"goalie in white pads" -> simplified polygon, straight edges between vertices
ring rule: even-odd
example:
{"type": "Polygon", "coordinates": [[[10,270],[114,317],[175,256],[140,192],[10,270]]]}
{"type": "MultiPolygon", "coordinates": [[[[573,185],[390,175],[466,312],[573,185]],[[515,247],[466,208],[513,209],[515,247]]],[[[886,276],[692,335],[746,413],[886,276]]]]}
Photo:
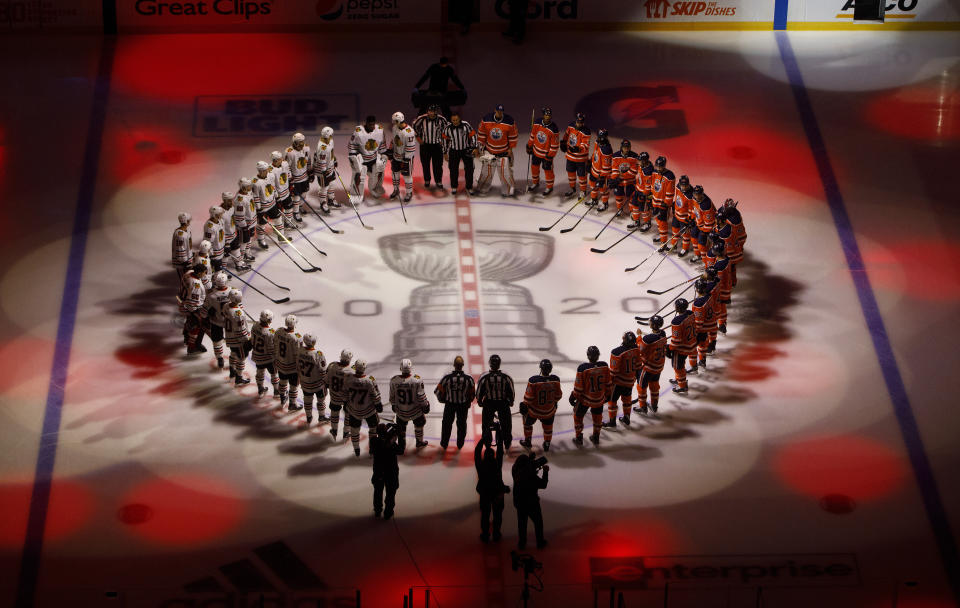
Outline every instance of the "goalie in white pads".
{"type": "Polygon", "coordinates": [[[424,441],[424,427],[426,423],[425,415],[429,413],[430,407],[425,391],[423,382],[419,376],[412,374],[412,362],[408,359],[403,359],[400,364],[400,374],[393,376],[390,381],[390,404],[392,409],[396,414],[396,419],[399,432],[399,445],[401,452],[405,451],[407,422],[412,421],[414,425],[416,444],[417,449],[427,446],[428,442],[424,441]]]}
{"type": "MultiPolygon", "coordinates": [[[[326,371],[326,384],[330,393],[331,427],[331,437],[336,440],[340,418],[340,413],[346,402],[346,379],[349,374],[350,363],[353,356],[351,350],[343,349],[340,355],[340,359],[329,364],[326,371]]],[[[343,438],[347,439],[349,426],[346,412],[344,412],[344,423],[343,438]]]]}
{"type": "Polygon", "coordinates": [[[184,275],[193,264],[193,253],[192,234],[189,227],[192,218],[190,214],[182,211],[178,216],[179,227],[173,232],[172,245],[172,263],[178,275],[178,280],[182,281],[184,275]]]}
{"type": "Polygon", "coordinates": [[[390,196],[391,199],[398,199],[400,195],[399,184],[402,175],[405,187],[404,202],[409,202],[413,196],[413,167],[418,145],[416,131],[406,123],[404,114],[396,111],[392,117],[393,128],[392,135],[392,146],[390,150],[393,191],[390,196]]]}
{"type": "Polygon", "coordinates": [[[305,136],[301,133],[295,133],[292,137],[292,145],[286,149],[285,160],[289,165],[291,173],[290,187],[293,206],[293,219],[299,224],[303,223],[300,208],[302,199],[309,189],[313,174],[313,159],[310,148],[305,143],[305,136]]]}
{"type": "Polygon", "coordinates": [[[333,128],[326,126],[322,128],[316,151],[314,155],[313,166],[314,173],[317,177],[321,210],[326,213],[330,213],[330,207],[339,207],[340,203],[336,201],[334,193],[334,183],[336,179],[336,172],[337,162],[334,152],[333,128]]]}
{"type": "Polygon", "coordinates": [[[251,333],[252,352],[251,357],[256,367],[256,382],[258,390],[258,396],[262,397],[268,390],[264,384],[265,376],[268,371],[275,398],[279,398],[278,378],[274,364],[275,340],[275,334],[274,329],[270,327],[274,317],[274,313],[270,309],[266,309],[261,312],[258,323],[253,326],[251,333]]]}
{"type": "Polygon", "coordinates": [[[240,386],[250,383],[250,380],[243,376],[247,356],[251,350],[250,333],[242,303],[242,293],[236,289],[231,289],[228,299],[229,303],[224,313],[224,327],[227,346],[231,349],[230,364],[234,379],[235,385],[240,386]]]}
{"type": "Polygon", "coordinates": [[[309,425],[312,421],[312,414],[314,395],[317,399],[317,405],[318,423],[328,419],[325,413],[325,399],[326,393],[325,372],[327,364],[322,351],[315,349],[316,337],[310,333],[303,335],[302,346],[299,352],[297,365],[299,380],[304,396],[304,409],[306,416],[306,424],[309,425]]]}
{"type": "Polygon", "coordinates": [[[222,267],[222,260],[224,252],[225,242],[224,226],[222,221],[223,213],[223,209],[217,206],[209,207],[209,219],[205,222],[203,232],[205,240],[209,241],[212,246],[210,257],[212,266],[214,271],[219,271],[222,267]]]}
{"type": "Polygon", "coordinates": [[[368,428],[368,452],[372,451],[372,442],[377,438],[377,428],[379,421],[378,413],[383,411],[380,392],[374,378],[366,375],[366,361],[358,358],[353,366],[355,374],[346,376],[346,382],[345,386],[346,398],[345,408],[348,416],[349,428],[355,455],[360,456],[359,438],[361,422],[366,421],[368,428]]]}
{"type": "Polygon", "coordinates": [[[363,180],[367,177],[367,182],[371,195],[377,198],[382,197],[385,192],[382,187],[385,164],[382,154],[385,150],[384,134],[382,126],[377,124],[375,116],[371,115],[366,118],[364,125],[358,125],[351,137],[348,150],[351,167],[353,171],[353,190],[355,195],[362,195],[364,187],[363,180]]]}
{"type": "Polygon", "coordinates": [[[296,404],[298,389],[297,359],[301,343],[301,335],[295,331],[297,319],[295,315],[289,313],[284,320],[285,326],[276,330],[274,338],[275,342],[274,363],[279,376],[279,386],[281,409],[289,399],[288,411],[296,411],[300,407],[296,404]]]}

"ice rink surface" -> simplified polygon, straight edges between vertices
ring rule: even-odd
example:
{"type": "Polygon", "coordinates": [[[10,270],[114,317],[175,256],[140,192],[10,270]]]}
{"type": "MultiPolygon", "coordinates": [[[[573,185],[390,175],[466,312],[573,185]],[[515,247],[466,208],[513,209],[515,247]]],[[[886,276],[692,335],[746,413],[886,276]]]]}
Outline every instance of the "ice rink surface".
{"type": "MultiPolygon", "coordinates": [[[[431,604],[441,606],[516,606],[523,577],[511,570],[509,552],[517,543],[515,510],[507,504],[501,543],[480,544],[473,461],[476,414],[464,450],[439,452],[440,411],[431,390],[458,351],[474,365],[499,351],[520,392],[542,357],[552,358],[564,389],[550,454],[550,486],[541,493],[550,547],[538,552],[545,591],[533,594],[532,605],[592,606],[591,583],[623,588],[628,606],[664,606],[692,606],[786,606],[891,606],[953,606],[958,596],[957,517],[956,317],[960,292],[955,176],[960,145],[959,38],[954,32],[804,32],[534,33],[520,48],[487,31],[461,37],[380,35],[370,51],[354,51],[350,35],[252,35],[128,36],[117,39],[9,36],[1,40],[0,179],[5,232],[0,290],[0,441],[0,605],[77,606],[240,606],[264,596],[271,606],[346,605],[361,588],[364,606],[398,606],[409,587],[432,587],[431,604]],[[516,175],[523,185],[529,110],[549,104],[560,127],[582,110],[593,128],[608,127],[614,144],[624,137],[705,188],[715,203],[736,198],[749,234],[727,334],[685,398],[664,394],[659,417],[603,434],[600,448],[576,448],[567,396],[587,345],[598,344],[604,357],[634,321],[669,301],[647,293],[693,276],[698,269],[673,255],[644,283],[655,262],[624,272],[654,251],[650,236],[634,235],[604,255],[589,252],[627,233],[621,219],[589,243],[611,215],[592,212],[567,235],[580,210],[543,233],[572,204],[558,197],[440,196],[424,191],[417,161],[417,196],[405,207],[367,197],[360,209],[369,232],[346,205],[325,219],[345,232],[336,236],[307,213],[304,231],[326,258],[297,235],[293,244],[324,271],[304,275],[272,245],[253,266],[290,291],[290,303],[275,305],[245,288],[246,310],[296,314],[331,362],[343,347],[366,359],[383,389],[405,356],[425,379],[433,406],[426,431],[430,446],[402,457],[396,519],[385,523],[371,517],[370,462],[316,424],[307,430],[251,385],[237,391],[207,355],[184,357],[168,250],[178,211],[191,211],[195,243],[207,208],[299,129],[315,147],[320,128],[283,109],[285,102],[326,105],[345,176],[346,137],[359,118],[373,112],[385,124],[398,108],[411,116],[410,87],[439,52],[449,53],[470,94],[463,117],[473,124],[500,102],[521,126],[516,175]],[[468,320],[477,314],[483,331],[471,336],[468,320]],[[232,99],[251,113],[228,113],[232,99]]],[[[275,298],[285,294],[247,273],[244,278],[275,298]]],[[[567,190],[561,166],[556,191],[567,190]]]]}

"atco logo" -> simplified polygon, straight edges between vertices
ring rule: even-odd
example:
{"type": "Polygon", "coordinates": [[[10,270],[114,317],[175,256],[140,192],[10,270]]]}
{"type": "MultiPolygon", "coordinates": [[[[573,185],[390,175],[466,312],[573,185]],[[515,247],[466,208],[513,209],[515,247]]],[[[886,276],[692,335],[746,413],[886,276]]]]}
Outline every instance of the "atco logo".
{"type": "Polygon", "coordinates": [[[328,125],[338,131],[344,121],[357,117],[357,96],[350,94],[332,94],[328,95],[230,96],[202,96],[195,98],[194,137],[204,137],[279,134],[297,131],[305,133],[318,133],[321,128],[328,125]]]}
{"type": "Polygon", "coordinates": [[[674,106],[679,102],[676,86],[658,86],[656,87],[624,87],[607,89],[595,92],[581,99],[575,107],[575,112],[583,112],[587,115],[588,121],[595,128],[604,127],[617,132],[620,136],[632,139],[644,140],[665,139],[686,135],[688,131],[684,111],[674,106]]]}
{"type": "MultiPolygon", "coordinates": [[[[544,0],[541,2],[534,0],[530,0],[527,5],[527,19],[575,19],[579,16],[578,9],[578,0],[544,0]]],[[[495,10],[498,17],[505,19],[510,19],[510,10],[508,0],[497,0],[495,6],[495,10]]]]}
{"type": "Polygon", "coordinates": [[[734,16],[736,12],[736,6],[724,6],[716,1],[683,1],[657,0],[646,0],[645,6],[647,19],[664,18],[671,16],[734,16]]]}
{"type": "MultiPolygon", "coordinates": [[[[892,0],[885,5],[885,16],[889,18],[910,19],[917,15],[909,13],[917,7],[919,0],[892,0]]],[[[845,3],[837,17],[848,17],[852,16],[852,11],[855,5],[855,0],[846,0],[845,3]]]]}
{"type": "Polygon", "coordinates": [[[315,9],[316,14],[323,20],[331,21],[343,18],[351,20],[391,20],[399,18],[399,0],[318,0],[315,9]]]}

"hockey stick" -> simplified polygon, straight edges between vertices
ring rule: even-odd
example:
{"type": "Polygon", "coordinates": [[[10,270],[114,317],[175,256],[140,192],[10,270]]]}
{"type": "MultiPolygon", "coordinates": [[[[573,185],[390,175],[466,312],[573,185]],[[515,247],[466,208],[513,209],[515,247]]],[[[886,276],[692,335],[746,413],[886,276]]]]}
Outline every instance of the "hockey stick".
{"type": "Polygon", "coordinates": [[[278,299],[272,298],[262,291],[252,285],[231,271],[224,268],[226,272],[252,289],[266,298],[272,302],[276,304],[280,304],[285,303],[290,301],[290,297],[285,297],[278,299]]]}
{"type": "Polygon", "coordinates": [[[665,260],[667,259],[668,255],[665,251],[661,256],[661,260],[657,264],[644,279],[640,280],[637,284],[639,285],[644,283],[651,278],[656,271],[665,260]]]}
{"type": "Polygon", "coordinates": [[[302,231],[298,226],[294,225],[293,227],[303,238],[309,244],[320,254],[327,257],[327,253],[319,249],[302,231]]]}
{"type": "Polygon", "coordinates": [[[588,207],[584,213],[580,217],[574,225],[564,229],[561,229],[560,232],[561,234],[565,234],[574,230],[590,211],[590,207],[588,207]]]}
{"type": "Polygon", "coordinates": [[[257,323],[257,322],[244,308],[242,309],[244,313],[253,323],[257,323]]]}
{"type": "Polygon", "coordinates": [[[311,267],[316,271],[322,270],[321,268],[311,263],[307,257],[297,248],[289,238],[280,231],[275,228],[272,224],[268,224],[273,228],[275,234],[287,244],[297,252],[307,265],[311,267]]]}
{"type": "Polygon", "coordinates": [[[582,203],[585,199],[585,194],[575,202],[573,206],[568,209],[552,224],[548,226],[542,226],[538,228],[540,232],[541,231],[545,232],[550,230],[558,224],[577,206],[582,203]]]}
{"type": "Polygon", "coordinates": [[[648,289],[646,292],[655,295],[663,295],[687,283],[697,280],[700,277],[693,277],[665,290],[661,291],[654,290],[648,289]]]}
{"type": "Polygon", "coordinates": [[[654,313],[649,317],[635,316],[635,320],[642,322],[649,322],[650,318],[657,315],[669,306],[679,298],[685,292],[693,286],[691,285],[682,291],[677,297],[670,300],[662,307],[654,313]]]}
{"type": "Polygon", "coordinates": [[[316,267],[306,268],[302,267],[284,248],[280,246],[279,242],[270,235],[264,232],[264,236],[265,236],[283,253],[296,265],[298,269],[305,273],[314,272],[321,269],[316,267]]]}
{"type": "Polygon", "coordinates": [[[657,253],[657,248],[654,248],[653,251],[638,264],[634,266],[625,268],[624,271],[629,272],[635,270],[649,259],[655,254],[657,253]]]}
{"type": "Polygon", "coordinates": [[[589,241],[595,241],[602,233],[612,222],[615,219],[619,216],[623,209],[624,208],[620,208],[608,221],[594,237],[583,237],[584,240],[589,241]]]}
{"type": "Polygon", "coordinates": [[[605,253],[637,231],[637,229],[629,231],[622,237],[616,241],[608,247],[604,249],[591,248],[590,251],[596,253],[605,253]]]}
{"type": "MultiPolygon", "coordinates": [[[[407,220],[405,213],[404,206],[404,200],[401,196],[400,201],[400,206],[403,218],[405,224],[408,223],[407,220]]],[[[412,173],[412,168],[411,171],[412,173]]]]}
{"type": "Polygon", "coordinates": [[[260,276],[273,285],[279,289],[287,291],[290,291],[290,288],[278,284],[273,281],[255,269],[251,265],[248,269],[252,272],[260,276]]]}
{"type": "Polygon", "coordinates": [[[305,196],[301,200],[302,203],[306,205],[308,209],[316,215],[321,221],[332,233],[337,234],[342,234],[343,230],[336,229],[326,222],[324,218],[306,201],[305,196]]]}
{"type": "Polygon", "coordinates": [[[348,200],[353,208],[359,220],[362,227],[368,230],[373,230],[374,228],[365,224],[362,219],[357,208],[353,197],[346,188],[338,172],[336,172],[337,178],[340,181],[341,185],[348,197],[348,200]]]}

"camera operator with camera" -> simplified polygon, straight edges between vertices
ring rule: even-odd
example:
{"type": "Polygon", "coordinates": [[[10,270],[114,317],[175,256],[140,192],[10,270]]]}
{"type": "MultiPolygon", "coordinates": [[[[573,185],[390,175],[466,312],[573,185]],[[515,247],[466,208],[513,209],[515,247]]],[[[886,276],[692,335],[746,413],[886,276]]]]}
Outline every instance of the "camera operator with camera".
{"type": "Polygon", "coordinates": [[[518,549],[524,550],[526,546],[528,517],[533,521],[537,548],[544,548],[547,544],[543,534],[543,520],[538,491],[547,487],[549,467],[546,457],[534,458],[526,454],[521,454],[516,460],[512,468],[512,474],[514,483],[513,492],[513,502],[517,511],[518,531],[518,549]],[[541,468],[543,472],[542,478],[538,473],[541,468]]]}
{"type": "Polygon", "coordinates": [[[394,513],[396,493],[399,487],[399,477],[398,456],[403,451],[398,442],[398,428],[396,424],[390,424],[380,423],[377,428],[377,435],[372,440],[373,474],[371,479],[374,489],[373,499],[374,513],[375,517],[380,518],[382,513],[384,519],[390,519],[394,513]],[[384,506],[384,490],[386,490],[386,498],[384,506]]]}
{"type": "Polygon", "coordinates": [[[510,492],[510,488],[503,483],[502,474],[502,468],[504,449],[499,424],[495,423],[484,429],[482,440],[477,442],[474,459],[478,477],[476,489],[479,495],[479,504],[481,515],[481,529],[480,540],[487,543],[490,538],[490,520],[492,512],[493,527],[492,536],[494,541],[499,541],[501,537],[502,514],[504,507],[504,495],[510,492]],[[496,436],[496,446],[495,453],[493,448],[494,432],[496,436]]]}

